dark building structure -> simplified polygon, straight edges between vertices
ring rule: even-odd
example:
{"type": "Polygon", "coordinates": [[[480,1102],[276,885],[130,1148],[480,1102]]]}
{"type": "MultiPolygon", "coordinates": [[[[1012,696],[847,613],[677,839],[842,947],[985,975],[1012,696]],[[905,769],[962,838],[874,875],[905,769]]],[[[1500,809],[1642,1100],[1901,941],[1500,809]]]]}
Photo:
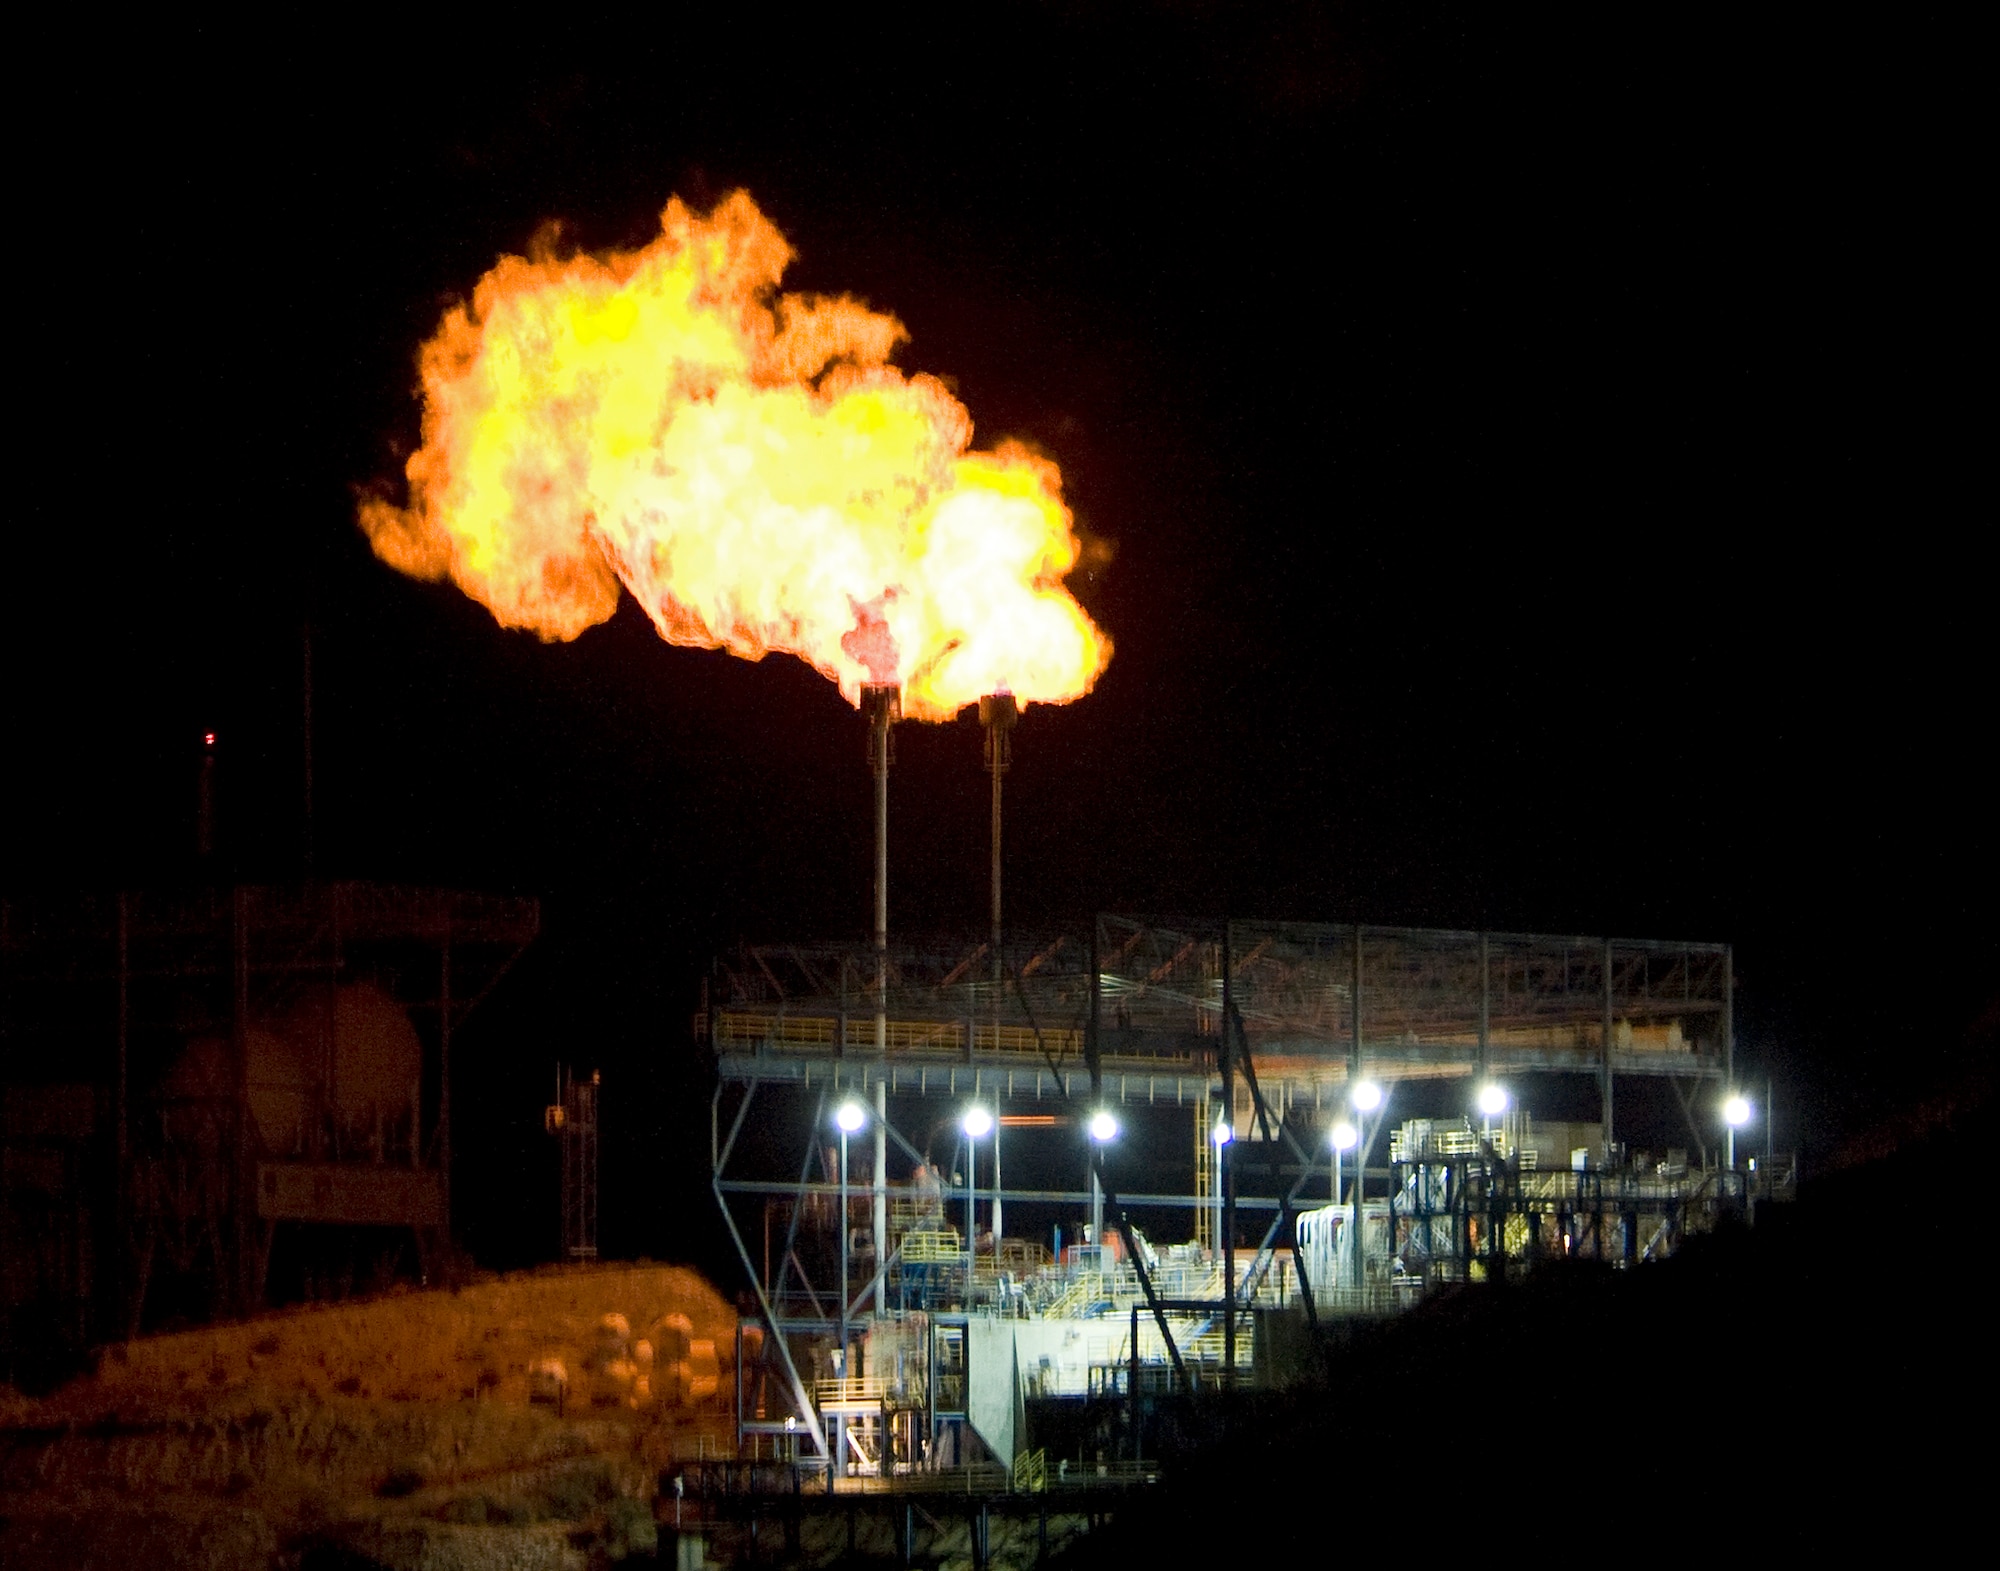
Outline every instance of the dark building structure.
{"type": "Polygon", "coordinates": [[[538,932],[535,901],[351,882],[206,888],[0,902],[0,1061],[4,1068],[4,1187],[0,1187],[0,1257],[6,1346],[17,1361],[36,1350],[73,1353],[164,1319],[245,1313],[263,1304],[274,1243],[293,1230],[308,1271],[349,1278],[413,1247],[418,1271],[434,1274],[449,1262],[452,1038],[538,932]]]}

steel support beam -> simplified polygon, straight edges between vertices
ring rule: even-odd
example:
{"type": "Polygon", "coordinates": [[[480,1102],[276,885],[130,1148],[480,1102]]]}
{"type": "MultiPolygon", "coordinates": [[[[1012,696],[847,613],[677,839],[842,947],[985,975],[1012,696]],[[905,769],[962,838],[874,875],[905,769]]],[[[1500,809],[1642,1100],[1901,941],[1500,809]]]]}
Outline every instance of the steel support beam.
{"type": "MultiPolygon", "coordinates": [[[[818,1455],[832,1464],[825,1433],[779,1325],[779,1321],[722,1190],[723,1164],[734,1144],[755,1089],[754,1084],[747,1090],[726,1146],[715,1153],[712,1183],[716,1203],[766,1322],[771,1327],[771,1340],[779,1354],[799,1415],[818,1455]]],[[[719,1109],[721,1086],[715,1091],[715,1106],[719,1109]]]]}
{"type": "MultiPolygon", "coordinates": [[[[1279,1230],[1286,1231],[1310,1326],[1317,1330],[1318,1318],[1305,1265],[1297,1240],[1291,1205],[1314,1175],[1311,1162],[1292,1134],[1271,1118],[1260,1088],[1247,1042],[1242,1040],[1241,1021],[1233,1009],[1224,1014],[1224,1032],[1237,1035],[1240,1059],[1267,1152],[1276,1145],[1281,1134],[1305,1170],[1289,1192],[1278,1198],[1278,1215],[1267,1231],[1253,1263],[1252,1274],[1260,1281],[1267,1255],[1279,1230]]],[[[1280,1173],[1275,1157],[1268,1157],[1267,1175],[1275,1185],[1280,1173]]]]}

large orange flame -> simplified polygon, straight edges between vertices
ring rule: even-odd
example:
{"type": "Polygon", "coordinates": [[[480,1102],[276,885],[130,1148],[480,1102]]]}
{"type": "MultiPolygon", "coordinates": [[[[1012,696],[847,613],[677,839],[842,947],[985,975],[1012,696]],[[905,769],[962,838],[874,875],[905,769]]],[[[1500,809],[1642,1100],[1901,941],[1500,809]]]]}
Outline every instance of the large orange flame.
{"type": "Polygon", "coordinates": [[[985,693],[1008,690],[1023,702],[1063,702],[1089,692],[1112,646],[1063,585],[1080,552],[1054,464],[1018,445],[972,451],[970,414],[937,379],[889,365],[903,325],[854,301],[777,292],[791,247],[745,193],[735,193],[704,218],[670,201],[657,239],[638,251],[543,260],[503,257],[421,351],[425,441],[408,463],[409,507],[365,501],[359,519],[381,558],[417,578],[449,578],[507,625],[566,640],[613,614],[621,581],[669,641],[759,658],[775,649],[807,660],[857,703],[863,683],[901,684],[905,715],[944,720],[985,693]]]}

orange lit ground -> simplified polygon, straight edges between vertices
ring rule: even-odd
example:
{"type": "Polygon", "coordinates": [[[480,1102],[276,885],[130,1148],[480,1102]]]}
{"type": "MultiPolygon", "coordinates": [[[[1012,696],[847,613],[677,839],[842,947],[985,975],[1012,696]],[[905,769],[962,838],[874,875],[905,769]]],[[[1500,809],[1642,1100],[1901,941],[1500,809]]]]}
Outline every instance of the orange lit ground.
{"type": "Polygon", "coordinates": [[[371,1301],[274,1313],[247,1323],[150,1338],[109,1351],[96,1373],[36,1402],[0,1388],[0,1561],[9,1567],[199,1565],[228,1569],[294,1564],[315,1545],[335,1563],[438,1567],[582,1567],[626,1547],[650,1547],[651,1493],[661,1464],[728,1444],[734,1312],[698,1275],[678,1267],[611,1266],[520,1274],[451,1291],[404,1292],[371,1301]],[[608,1369],[603,1317],[623,1314],[636,1341],[663,1316],[685,1314],[695,1339],[713,1339],[723,1364],[719,1398],[678,1400],[670,1372],[660,1368],[655,1399],[634,1405],[630,1380],[608,1369]],[[549,1356],[563,1359],[571,1379],[563,1411],[530,1396],[530,1367],[549,1356]]]}

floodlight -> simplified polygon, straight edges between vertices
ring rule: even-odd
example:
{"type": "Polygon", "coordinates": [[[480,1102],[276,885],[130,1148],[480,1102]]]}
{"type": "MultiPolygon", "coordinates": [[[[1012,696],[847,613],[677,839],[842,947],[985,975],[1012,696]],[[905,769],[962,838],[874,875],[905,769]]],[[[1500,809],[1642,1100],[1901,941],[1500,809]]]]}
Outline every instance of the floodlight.
{"type": "Polygon", "coordinates": [[[1358,1143],[1358,1132],[1352,1123],[1343,1119],[1334,1124],[1329,1133],[1329,1142],[1335,1150],[1343,1152],[1352,1148],[1358,1143]]]}
{"type": "Polygon", "coordinates": [[[1752,1109],[1748,1100],[1739,1094],[1729,1096],[1723,1105],[1723,1115],[1726,1123],[1733,1128],[1740,1128],[1752,1118],[1752,1109]]]}
{"type": "Polygon", "coordinates": [[[1506,1111],[1509,1101],[1507,1093],[1499,1085],[1489,1084],[1480,1089],[1477,1098],[1477,1108],[1482,1115],[1489,1118],[1498,1116],[1506,1111]]]}
{"type": "Polygon", "coordinates": [[[1355,1109],[1361,1112],[1372,1112],[1382,1105],[1383,1093],[1379,1085],[1366,1079],[1357,1082],[1351,1090],[1350,1100],[1355,1109]]]}
{"type": "Polygon", "coordinates": [[[1088,1125],[1088,1132],[1093,1140],[1100,1143],[1105,1143],[1115,1138],[1119,1129],[1118,1121],[1109,1111],[1101,1109],[1092,1115],[1088,1125]]]}
{"type": "Polygon", "coordinates": [[[975,1140],[985,1137],[993,1129],[993,1118],[991,1113],[981,1105],[975,1104],[966,1110],[961,1120],[961,1128],[967,1136],[975,1140]]]}
{"type": "Polygon", "coordinates": [[[1218,1148],[1228,1144],[1233,1140],[1233,1131],[1227,1118],[1218,1117],[1211,1131],[1211,1141],[1218,1148]]]}
{"type": "Polygon", "coordinates": [[[863,1128],[867,1121],[867,1112],[863,1104],[858,1100],[850,1097],[842,1102],[838,1107],[835,1114],[835,1123],[845,1133],[852,1134],[863,1128]]]}

